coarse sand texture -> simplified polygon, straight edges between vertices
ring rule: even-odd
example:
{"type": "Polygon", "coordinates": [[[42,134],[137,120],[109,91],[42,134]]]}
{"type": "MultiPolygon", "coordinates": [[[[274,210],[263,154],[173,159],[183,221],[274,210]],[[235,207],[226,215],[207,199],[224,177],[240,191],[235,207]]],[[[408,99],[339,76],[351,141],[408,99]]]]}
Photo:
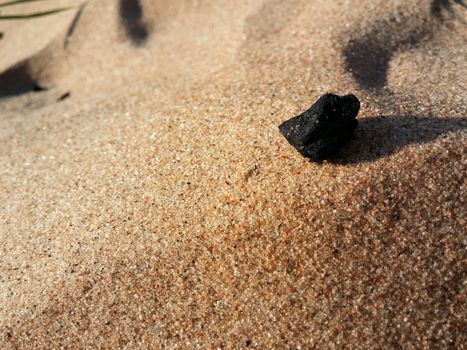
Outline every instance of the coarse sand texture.
{"type": "Polygon", "coordinates": [[[467,147],[467,9],[461,0],[157,0],[91,0],[82,8],[77,1],[54,0],[33,2],[1,8],[1,14],[37,11],[72,4],[72,10],[27,21],[0,21],[0,281],[0,349],[465,349],[467,342],[466,209],[467,147]],[[306,111],[321,95],[330,92],[341,95],[352,93],[361,101],[357,127],[349,142],[326,162],[314,163],[301,156],[279,132],[278,125],[306,111]]]}

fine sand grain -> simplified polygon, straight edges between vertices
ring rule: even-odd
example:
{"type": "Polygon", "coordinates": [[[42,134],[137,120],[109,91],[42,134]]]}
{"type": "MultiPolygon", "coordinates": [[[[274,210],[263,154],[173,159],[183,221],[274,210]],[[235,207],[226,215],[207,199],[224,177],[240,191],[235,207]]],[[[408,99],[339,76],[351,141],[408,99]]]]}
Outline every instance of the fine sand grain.
{"type": "MultiPolygon", "coordinates": [[[[104,348],[141,349],[244,348],[271,349],[464,349],[466,342],[466,198],[467,12],[460,1],[418,0],[312,0],[204,0],[116,1],[92,0],[76,18],[77,10],[27,22],[0,22],[0,154],[0,349],[104,348]],[[362,102],[360,124],[351,142],[333,159],[320,164],[306,162],[279,133],[277,125],[307,109],[323,92],[355,93],[362,102]]],[[[50,2],[34,2],[20,9],[45,9],[50,2]]]]}

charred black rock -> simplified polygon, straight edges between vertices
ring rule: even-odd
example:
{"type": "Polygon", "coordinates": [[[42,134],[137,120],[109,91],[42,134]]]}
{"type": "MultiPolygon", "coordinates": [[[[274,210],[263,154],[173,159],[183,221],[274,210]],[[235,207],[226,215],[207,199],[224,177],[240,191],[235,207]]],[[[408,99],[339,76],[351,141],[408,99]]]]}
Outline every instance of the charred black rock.
{"type": "Polygon", "coordinates": [[[279,126],[279,130],[292,146],[305,157],[309,157],[311,161],[318,162],[327,159],[340,149],[351,137],[358,124],[356,117],[360,108],[360,103],[357,97],[351,94],[342,96],[329,93],[320,97],[308,110],[301,114],[286,121],[279,126]]]}

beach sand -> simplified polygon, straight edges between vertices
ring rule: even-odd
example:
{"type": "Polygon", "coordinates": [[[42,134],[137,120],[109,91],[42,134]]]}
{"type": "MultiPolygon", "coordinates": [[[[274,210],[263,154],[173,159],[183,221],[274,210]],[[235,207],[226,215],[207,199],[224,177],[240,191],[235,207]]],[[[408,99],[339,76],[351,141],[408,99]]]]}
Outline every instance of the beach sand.
{"type": "MultiPolygon", "coordinates": [[[[464,349],[466,342],[466,193],[467,11],[458,1],[424,0],[312,0],[94,1],[76,10],[29,21],[0,22],[0,177],[0,349],[104,348],[219,349],[239,348],[276,349],[464,349]],[[362,101],[358,128],[351,142],[330,161],[312,164],[300,156],[279,133],[278,124],[306,110],[325,92],[354,93],[362,101]]],[[[36,2],[15,8],[2,9],[2,13],[50,8],[51,2],[36,2]]]]}

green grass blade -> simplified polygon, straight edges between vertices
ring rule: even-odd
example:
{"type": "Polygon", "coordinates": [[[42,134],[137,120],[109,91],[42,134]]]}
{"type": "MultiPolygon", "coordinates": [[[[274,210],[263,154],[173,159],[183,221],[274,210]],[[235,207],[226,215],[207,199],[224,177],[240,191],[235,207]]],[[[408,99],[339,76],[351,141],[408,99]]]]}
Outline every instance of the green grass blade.
{"type": "Polygon", "coordinates": [[[44,1],[42,0],[14,0],[4,3],[0,3],[0,7],[2,7],[16,5],[24,3],[29,2],[44,1]]]}
{"type": "Polygon", "coordinates": [[[27,14],[13,15],[0,15],[0,20],[19,20],[30,19],[45,16],[50,15],[61,12],[71,9],[71,7],[67,7],[63,8],[60,8],[52,10],[27,14]]]}

